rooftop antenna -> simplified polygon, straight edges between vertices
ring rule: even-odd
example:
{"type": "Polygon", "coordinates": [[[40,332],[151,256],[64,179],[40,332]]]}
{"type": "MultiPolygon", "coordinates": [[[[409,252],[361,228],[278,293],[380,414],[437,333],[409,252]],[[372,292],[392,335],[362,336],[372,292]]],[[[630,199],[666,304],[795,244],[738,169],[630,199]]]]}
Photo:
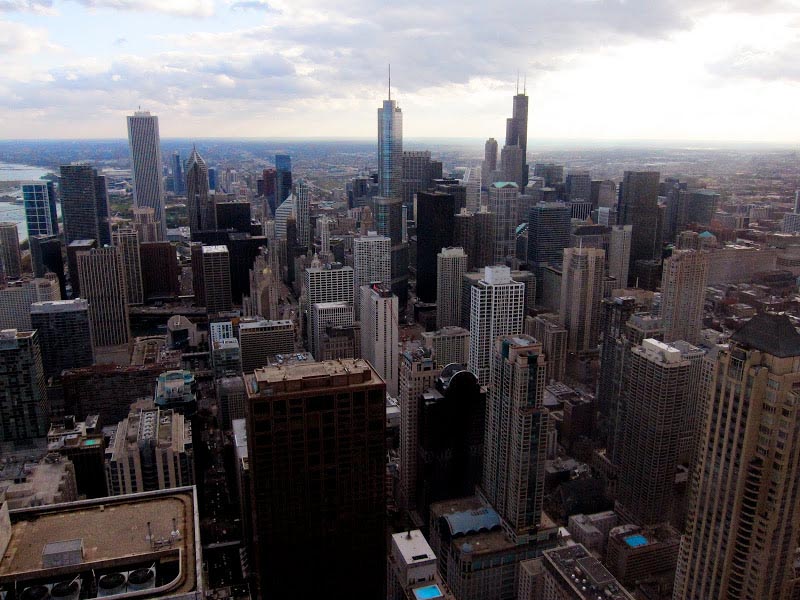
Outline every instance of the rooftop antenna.
{"type": "Polygon", "coordinates": [[[388,69],[388,98],[390,102],[391,100],[391,66],[389,62],[388,69]]]}
{"type": "Polygon", "coordinates": [[[526,81],[527,75],[526,72],[523,76],[523,95],[527,94],[526,93],[526,81]]]}
{"type": "Polygon", "coordinates": [[[517,72],[516,91],[517,96],[519,93],[519,69],[517,72]]]}

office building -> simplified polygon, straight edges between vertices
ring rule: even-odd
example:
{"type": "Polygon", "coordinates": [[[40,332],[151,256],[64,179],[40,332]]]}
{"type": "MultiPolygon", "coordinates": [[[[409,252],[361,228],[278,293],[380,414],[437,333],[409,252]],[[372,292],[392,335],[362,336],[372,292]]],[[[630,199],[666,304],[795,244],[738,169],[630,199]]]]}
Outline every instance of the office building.
{"type": "Polygon", "coordinates": [[[389,99],[383,101],[382,107],[378,109],[378,174],[379,196],[395,198],[402,200],[403,135],[402,130],[402,112],[395,101],[391,101],[391,89],[389,89],[389,99]]]}
{"type": "Polygon", "coordinates": [[[78,271],[77,255],[82,252],[87,252],[92,249],[98,247],[96,239],[88,239],[84,240],[75,240],[67,245],[67,259],[69,278],[72,291],[72,298],[81,297],[80,283],[80,279],[78,271]]]}
{"type": "Polygon", "coordinates": [[[608,252],[608,274],[615,279],[618,287],[626,287],[629,277],[630,254],[632,234],[632,225],[611,225],[610,242],[608,252]]]}
{"type": "Polygon", "coordinates": [[[262,172],[262,178],[256,183],[262,187],[257,190],[259,196],[264,196],[264,204],[262,208],[262,216],[265,220],[271,217],[277,207],[276,199],[277,197],[277,170],[274,168],[265,168],[262,172]]]}
{"type": "Polygon", "coordinates": [[[157,242],[161,240],[160,233],[160,223],[155,220],[155,209],[147,207],[135,207],[132,209],[134,222],[133,225],[139,234],[141,243],[157,242]]]}
{"type": "Polygon", "coordinates": [[[462,279],[467,267],[467,257],[462,248],[454,248],[444,247],[436,256],[437,268],[436,302],[437,306],[437,329],[459,325],[461,318],[462,279]]]}
{"type": "Polygon", "coordinates": [[[496,182],[489,187],[488,206],[489,210],[493,215],[494,243],[494,264],[504,265],[508,260],[516,255],[516,239],[515,232],[517,224],[515,217],[516,206],[520,188],[516,182],[496,182]]]}
{"type": "Polygon", "coordinates": [[[513,106],[512,117],[506,120],[506,136],[503,151],[507,157],[503,163],[503,169],[506,176],[512,172],[516,174],[515,178],[507,180],[516,182],[521,191],[528,184],[529,172],[529,167],[526,160],[528,115],[528,97],[523,90],[521,95],[518,91],[513,100],[513,106]],[[512,156],[515,164],[511,164],[512,156]],[[509,152],[512,148],[515,152],[509,152]]]}
{"type": "MultiPolygon", "coordinates": [[[[354,299],[354,272],[352,267],[345,267],[338,263],[329,263],[322,267],[312,267],[305,270],[303,287],[306,297],[306,306],[310,307],[317,303],[332,302],[346,302],[353,305],[354,299]]],[[[310,342],[313,338],[315,327],[313,311],[309,311],[306,320],[306,337],[310,342]]]]}
{"type": "Polygon", "coordinates": [[[129,313],[127,300],[124,268],[120,252],[117,247],[104,247],[78,253],[77,258],[78,273],[81,284],[81,296],[88,301],[92,340],[94,345],[96,359],[100,359],[101,348],[127,345],[130,341],[129,313]]]}
{"type": "Polygon", "coordinates": [[[297,227],[297,243],[304,251],[310,247],[311,239],[311,228],[309,211],[310,207],[309,186],[301,181],[299,181],[293,185],[293,191],[296,198],[296,214],[295,212],[297,227]]]}
{"type": "Polygon", "coordinates": [[[554,187],[564,182],[564,166],[551,163],[536,163],[534,166],[534,176],[544,179],[543,180],[545,187],[550,188],[554,187]]]}
{"type": "Polygon", "coordinates": [[[367,235],[353,238],[353,263],[354,285],[355,314],[360,316],[360,287],[375,282],[391,284],[391,239],[383,235],[378,235],[373,232],[368,232],[367,235]]]}
{"type": "Polygon", "coordinates": [[[106,475],[108,491],[111,496],[194,485],[193,456],[191,422],[177,411],[155,408],[132,412],[118,424],[112,433],[106,453],[106,475]]]}
{"type": "Polygon", "coordinates": [[[32,328],[38,331],[45,377],[59,376],[63,370],[91,366],[94,360],[89,317],[89,309],[87,301],[82,299],[75,299],[33,303],[30,308],[32,328]]]}
{"type": "Polygon", "coordinates": [[[568,332],[567,348],[569,352],[584,352],[596,350],[600,323],[600,304],[603,297],[605,270],[605,254],[603,250],[588,248],[565,248],[564,255],[560,308],[559,313],[561,320],[568,332]]]}
{"type": "Polygon", "coordinates": [[[504,335],[496,338],[493,345],[491,377],[487,402],[484,445],[483,478],[481,484],[482,493],[503,520],[503,527],[513,540],[522,543],[535,536],[542,523],[542,508],[544,497],[544,473],[549,414],[543,406],[546,366],[541,345],[528,335],[504,335]]]}
{"type": "MultiPolygon", "coordinates": [[[[619,219],[619,225],[632,225],[631,251],[630,262],[635,271],[637,261],[650,261],[661,257],[662,236],[658,202],[659,180],[660,174],[656,172],[644,172],[626,171],[620,188],[619,219]]],[[[636,273],[629,275],[629,282],[635,281],[636,273]]]]}
{"type": "Polygon", "coordinates": [[[572,171],[567,174],[565,184],[565,192],[566,200],[571,203],[578,202],[591,202],[591,178],[588,171],[572,171]]]}
{"type": "Polygon", "coordinates": [[[172,155],[172,166],[173,190],[176,195],[181,195],[186,194],[186,185],[183,162],[180,155],[180,151],[175,150],[172,155]]]}
{"type": "Polygon", "coordinates": [[[0,468],[0,497],[3,497],[3,503],[0,507],[4,512],[3,524],[7,526],[8,511],[40,506],[71,502],[78,500],[74,463],[56,453],[48,452],[42,458],[31,456],[18,458],[11,453],[0,468]]]}
{"type": "Polygon", "coordinates": [[[252,527],[256,569],[263,597],[345,597],[352,594],[354,581],[363,597],[385,597],[386,540],[385,528],[385,384],[365,360],[344,360],[340,361],[310,362],[265,367],[246,377],[248,455],[253,516],[252,527]],[[272,435],[263,435],[264,431],[286,431],[290,429],[301,436],[272,435]],[[309,578],[309,568],[313,565],[314,576],[309,578]]]}
{"type": "Polygon", "coordinates": [[[545,551],[541,559],[533,559],[540,562],[538,569],[539,575],[533,576],[538,580],[535,585],[538,593],[533,595],[521,595],[520,598],[542,600],[593,600],[600,598],[607,600],[633,600],[634,598],[608,570],[581,543],[545,551]]]}
{"type": "Polygon", "coordinates": [[[323,343],[331,328],[335,329],[339,328],[352,327],[354,323],[354,312],[353,307],[350,303],[344,302],[325,302],[313,304],[310,308],[314,329],[312,337],[309,341],[309,348],[313,356],[322,358],[323,353],[323,343]]]}
{"type": "MultiPolygon", "coordinates": [[[[224,245],[207,246],[203,245],[201,249],[199,269],[201,269],[204,304],[209,314],[216,314],[232,310],[230,253],[224,245]]],[[[196,262],[193,260],[193,270],[196,262]]]]}
{"type": "Polygon", "coordinates": [[[17,224],[13,222],[0,222],[0,268],[0,279],[7,280],[12,280],[19,279],[22,274],[22,265],[17,224]]]}
{"type": "MultiPolygon", "coordinates": [[[[519,146],[504,146],[501,151],[500,156],[500,171],[503,181],[516,183],[518,186],[524,179],[523,171],[525,156],[524,152],[519,146]]],[[[528,182],[524,182],[519,188],[524,190],[524,185],[528,182]]]]}
{"type": "Polygon", "coordinates": [[[402,157],[401,198],[404,206],[413,210],[415,196],[420,192],[427,190],[431,188],[433,179],[441,176],[441,167],[437,175],[432,172],[432,164],[430,151],[402,151],[402,157]]]}
{"type": "Polygon", "coordinates": [[[466,365],[469,359],[470,333],[467,329],[456,326],[446,326],[436,331],[428,332],[422,332],[423,346],[432,351],[434,360],[440,369],[450,364],[466,365]]]}
{"type": "Polygon", "coordinates": [[[492,350],[495,340],[500,336],[521,334],[524,309],[524,283],[512,281],[509,267],[496,266],[484,268],[484,277],[471,287],[470,316],[470,346],[468,367],[478,378],[482,385],[488,385],[492,350]]]}
{"type": "Polygon", "coordinates": [[[786,315],[758,314],[730,337],[729,348],[718,351],[706,390],[696,465],[693,475],[685,533],[681,544],[673,598],[792,598],[793,573],[800,522],[797,490],[800,420],[796,391],[800,385],[800,336],[786,315]]]}
{"type": "Polygon", "coordinates": [[[39,302],[60,300],[58,281],[55,275],[49,274],[43,278],[27,279],[13,282],[0,287],[0,329],[16,329],[27,331],[31,329],[30,309],[33,302],[39,302]]]}
{"type": "Polygon", "coordinates": [[[664,262],[661,287],[661,305],[660,314],[664,322],[664,341],[685,340],[691,343],[698,343],[703,323],[703,316],[708,278],[709,255],[706,251],[684,250],[676,250],[664,262]]]}
{"type": "Polygon", "coordinates": [[[30,182],[22,184],[22,193],[28,234],[29,238],[36,235],[58,235],[58,224],[56,210],[55,188],[52,182],[40,182],[30,182]]]}
{"type": "Polygon", "coordinates": [[[536,204],[530,212],[528,223],[528,263],[536,275],[537,281],[537,293],[540,298],[543,290],[543,271],[547,266],[561,263],[563,259],[563,250],[570,245],[571,219],[570,207],[562,203],[552,202],[536,204]]]}
{"type": "Polygon", "coordinates": [[[186,165],[186,181],[185,185],[187,197],[187,209],[189,220],[189,227],[192,232],[211,230],[217,229],[217,223],[214,196],[210,194],[208,178],[208,169],[204,160],[194,147],[186,165]]]}
{"type": "Polygon", "coordinates": [[[525,333],[540,342],[547,361],[546,366],[546,381],[549,383],[553,381],[564,381],[566,366],[567,344],[568,333],[566,328],[561,325],[558,314],[544,313],[533,317],[525,317],[525,333]]]}
{"type": "Polygon", "coordinates": [[[275,203],[278,206],[288,198],[292,191],[293,184],[292,177],[292,170],[291,157],[287,154],[275,154],[276,178],[276,193],[277,195],[275,203]]]}
{"type": "Polygon", "coordinates": [[[472,215],[474,238],[473,236],[472,254],[467,254],[473,257],[472,263],[474,268],[483,269],[484,267],[493,265],[495,253],[494,244],[495,240],[494,227],[494,214],[485,207],[481,207],[480,211],[472,215]]]}
{"type": "MultiPolygon", "coordinates": [[[[154,209],[155,222],[159,223],[159,241],[166,238],[166,217],[164,205],[164,186],[162,176],[162,165],[158,118],[146,111],[138,111],[127,117],[128,137],[131,156],[134,194],[134,206],[138,208],[146,207],[154,209]]],[[[96,237],[82,234],[82,238],[96,237]]]]}
{"type": "Polygon", "coordinates": [[[144,296],[140,250],[140,245],[137,232],[133,229],[120,228],[115,231],[112,237],[114,246],[119,249],[125,277],[127,300],[129,305],[139,305],[144,303],[144,296]]]}
{"type": "Polygon", "coordinates": [[[698,368],[696,349],[689,345],[683,349],[652,339],[646,339],[630,350],[625,359],[623,390],[625,407],[621,432],[617,432],[617,438],[622,440],[619,475],[618,511],[629,521],[642,525],[648,525],[669,521],[674,506],[673,491],[681,438],[687,425],[685,418],[688,403],[697,401],[689,395],[697,388],[698,368]]]}
{"type": "Polygon", "coordinates": [[[242,320],[239,325],[239,345],[241,356],[242,372],[246,374],[251,373],[256,369],[263,367],[271,363],[277,354],[292,354],[295,349],[294,341],[295,337],[294,324],[289,320],[282,320],[272,321],[260,319],[242,320]]]}
{"type": "Polygon", "coordinates": [[[58,279],[61,298],[66,298],[66,277],[64,266],[61,241],[57,235],[38,235],[28,237],[29,241],[31,256],[31,264],[34,278],[43,278],[49,273],[55,274],[58,279]]]}
{"type": "Polygon", "coordinates": [[[0,442],[23,440],[46,436],[50,411],[47,395],[39,336],[36,331],[19,331],[15,329],[2,329],[0,333],[0,442]]]}
{"type": "MultiPolygon", "coordinates": [[[[180,294],[180,271],[175,247],[169,242],[154,242],[142,242],[139,247],[140,255],[140,261],[142,268],[142,279],[144,299],[148,300],[177,298],[180,294]]],[[[136,230],[140,235],[142,231],[136,230]]]]}
{"type": "Polygon", "coordinates": [[[403,236],[403,210],[401,198],[376,196],[374,200],[375,220],[375,228],[378,234],[389,237],[392,243],[391,256],[392,291],[397,295],[400,302],[401,311],[407,304],[408,283],[409,247],[403,236]]]}
{"type": "MultiPolygon", "coordinates": [[[[488,138],[485,144],[484,160],[482,165],[481,172],[484,179],[488,182],[488,178],[490,177],[492,172],[497,170],[498,144],[494,138],[488,138]]],[[[488,185],[483,185],[483,187],[488,187],[488,185]]]]}
{"type": "Polygon", "coordinates": [[[454,225],[455,212],[454,199],[453,195],[440,192],[418,192],[417,197],[417,235],[416,290],[418,299],[423,302],[432,303],[436,301],[437,293],[437,256],[443,249],[452,246],[453,241],[452,237],[454,225]]]}
{"type": "Polygon", "coordinates": [[[90,165],[77,163],[69,165],[61,165],[60,194],[66,244],[68,245],[77,240],[94,239],[102,246],[111,244],[111,237],[107,191],[105,177],[100,175],[90,165]]]}
{"type": "Polygon", "coordinates": [[[212,365],[215,379],[235,376],[242,371],[241,366],[241,353],[238,339],[231,337],[226,338],[214,339],[209,341],[210,355],[212,365]]]}
{"type": "Polygon", "coordinates": [[[279,318],[278,297],[280,287],[276,252],[273,247],[268,248],[262,247],[254,262],[249,275],[250,281],[249,296],[243,297],[243,311],[246,316],[260,316],[269,320],[279,318]]]}
{"type": "Polygon", "coordinates": [[[398,314],[398,299],[386,284],[363,285],[360,291],[361,352],[363,358],[367,360],[386,383],[387,394],[396,397],[398,393],[398,357],[399,353],[398,314]]]}

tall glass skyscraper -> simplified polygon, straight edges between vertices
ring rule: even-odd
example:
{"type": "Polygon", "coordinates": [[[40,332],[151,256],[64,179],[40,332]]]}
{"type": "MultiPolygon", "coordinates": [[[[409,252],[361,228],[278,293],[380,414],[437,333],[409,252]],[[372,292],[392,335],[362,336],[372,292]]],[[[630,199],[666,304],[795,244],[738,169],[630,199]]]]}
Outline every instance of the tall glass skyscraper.
{"type": "Polygon", "coordinates": [[[291,157],[287,154],[275,154],[276,176],[276,192],[278,196],[276,203],[279,206],[291,194],[293,185],[291,157]]]}
{"type": "Polygon", "coordinates": [[[53,235],[58,233],[58,225],[56,213],[56,204],[55,191],[52,182],[32,182],[22,184],[22,189],[27,228],[29,237],[36,235],[53,235]]]}
{"type": "Polygon", "coordinates": [[[402,113],[396,102],[389,99],[383,101],[383,107],[378,109],[378,167],[380,195],[386,197],[400,197],[401,193],[402,171],[402,113]]]}
{"type": "Polygon", "coordinates": [[[154,209],[156,221],[160,223],[162,240],[166,233],[166,217],[164,207],[164,187],[162,175],[162,165],[158,119],[147,111],[137,111],[134,115],[127,117],[128,134],[131,153],[135,207],[149,207],[154,209]]]}
{"type": "Polygon", "coordinates": [[[179,151],[175,151],[172,156],[173,162],[173,191],[179,195],[186,192],[186,185],[183,170],[183,165],[179,151]]]}

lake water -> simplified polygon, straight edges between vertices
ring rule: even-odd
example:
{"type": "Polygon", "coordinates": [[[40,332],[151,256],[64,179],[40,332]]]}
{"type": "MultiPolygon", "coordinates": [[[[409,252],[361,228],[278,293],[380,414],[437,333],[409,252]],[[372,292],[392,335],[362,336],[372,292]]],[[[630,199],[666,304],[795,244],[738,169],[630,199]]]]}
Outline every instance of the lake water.
{"type": "MultiPolygon", "coordinates": [[[[28,165],[0,163],[0,181],[25,181],[38,180],[44,175],[48,173],[48,170],[38,167],[28,165]]],[[[20,241],[27,240],[27,228],[25,224],[25,216],[23,206],[10,203],[0,202],[0,221],[9,221],[17,223],[19,233],[20,241]]],[[[21,196],[19,189],[4,192],[5,194],[15,196],[21,196]]],[[[60,215],[60,206],[58,206],[58,212],[60,215]]]]}

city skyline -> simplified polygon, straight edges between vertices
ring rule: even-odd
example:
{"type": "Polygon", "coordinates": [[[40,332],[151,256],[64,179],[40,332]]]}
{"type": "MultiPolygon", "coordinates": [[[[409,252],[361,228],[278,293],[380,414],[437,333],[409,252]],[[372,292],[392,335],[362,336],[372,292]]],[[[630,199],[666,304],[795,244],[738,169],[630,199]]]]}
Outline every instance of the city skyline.
{"type": "Polygon", "coordinates": [[[796,3],[651,3],[641,12],[624,5],[567,4],[530,6],[529,35],[485,36],[519,17],[513,2],[455,12],[446,6],[409,7],[401,13],[364,4],[341,6],[299,2],[221,2],[190,0],[160,4],[148,1],[60,3],[48,0],[16,0],[0,5],[0,38],[5,38],[0,85],[0,130],[5,138],[120,137],[122,117],[140,107],[161,117],[164,137],[191,136],[203,130],[225,137],[373,137],[375,127],[365,117],[386,93],[386,64],[393,64],[393,94],[407,115],[406,137],[464,135],[502,139],[502,125],[519,70],[531,101],[529,116],[530,139],[643,140],[709,140],[787,142],[797,138],[800,128],[792,117],[800,92],[793,63],[798,9],[796,3]],[[556,93],[565,89],[596,90],[590,95],[556,93]],[[447,13],[448,30],[431,25],[447,13]],[[81,35],[88,26],[96,35],[81,35]],[[444,41],[450,52],[438,51],[444,41]],[[439,110],[446,98],[449,110],[439,110]]]}

